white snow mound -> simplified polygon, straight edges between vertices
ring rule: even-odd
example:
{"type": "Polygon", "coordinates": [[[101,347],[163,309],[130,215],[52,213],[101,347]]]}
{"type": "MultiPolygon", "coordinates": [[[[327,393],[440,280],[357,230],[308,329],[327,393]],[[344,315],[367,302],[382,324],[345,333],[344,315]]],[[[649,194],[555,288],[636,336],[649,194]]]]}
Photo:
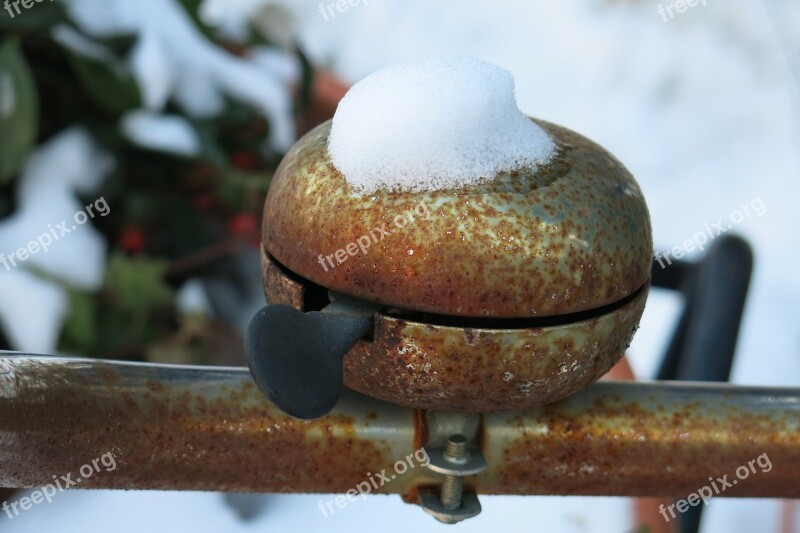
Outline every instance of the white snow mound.
{"type": "Polygon", "coordinates": [[[384,189],[399,191],[437,190],[475,184],[490,180],[501,172],[527,168],[534,169],[548,160],[555,152],[555,144],[548,134],[522,113],[516,105],[514,80],[510,72],[489,63],[466,57],[431,57],[388,66],[375,72],[354,85],[340,102],[333,119],[328,148],[333,163],[353,188],[363,193],[384,189]]]}

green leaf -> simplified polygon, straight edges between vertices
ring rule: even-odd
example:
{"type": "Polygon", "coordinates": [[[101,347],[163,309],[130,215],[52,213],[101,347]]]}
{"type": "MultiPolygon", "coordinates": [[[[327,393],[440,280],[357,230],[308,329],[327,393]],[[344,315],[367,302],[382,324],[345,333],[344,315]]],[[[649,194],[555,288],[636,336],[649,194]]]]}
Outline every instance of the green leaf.
{"type": "Polygon", "coordinates": [[[134,47],[138,40],[138,33],[123,33],[121,34],[117,34],[107,37],[96,38],[96,40],[111,51],[115,55],[118,57],[124,57],[128,56],[134,47]]]}
{"type": "Polygon", "coordinates": [[[97,337],[96,322],[96,303],[93,295],[88,293],[72,290],[70,293],[70,308],[62,332],[62,340],[80,346],[91,346],[95,341],[97,337]]]}
{"type": "Polygon", "coordinates": [[[21,1],[15,9],[13,0],[9,3],[0,2],[0,30],[38,30],[47,29],[60,22],[65,22],[67,18],[65,10],[61,2],[35,2],[26,9],[21,1]]]}
{"type": "Polygon", "coordinates": [[[16,39],[8,39],[0,45],[0,183],[7,181],[20,170],[37,139],[39,112],[37,90],[26,60],[16,39]]]}
{"type": "Polygon", "coordinates": [[[110,259],[106,273],[105,288],[110,297],[114,300],[115,305],[122,309],[135,314],[146,313],[155,308],[161,306],[169,305],[174,300],[174,290],[165,282],[166,261],[140,257],[134,258],[115,253],[110,259]]]}
{"type": "Polygon", "coordinates": [[[81,83],[90,95],[104,108],[113,113],[121,113],[141,106],[141,96],[137,82],[125,64],[109,49],[96,42],[104,57],[94,57],[77,52],[67,47],[63,48],[81,83]]]}
{"type": "Polygon", "coordinates": [[[301,71],[299,97],[296,102],[295,114],[301,115],[307,112],[311,107],[313,103],[313,84],[316,71],[313,64],[302,48],[298,46],[296,51],[301,67],[301,71]]]}
{"type": "Polygon", "coordinates": [[[228,159],[224,150],[217,140],[216,122],[209,120],[204,121],[194,121],[193,124],[197,133],[200,144],[201,157],[219,167],[225,167],[228,163],[228,159]]]}

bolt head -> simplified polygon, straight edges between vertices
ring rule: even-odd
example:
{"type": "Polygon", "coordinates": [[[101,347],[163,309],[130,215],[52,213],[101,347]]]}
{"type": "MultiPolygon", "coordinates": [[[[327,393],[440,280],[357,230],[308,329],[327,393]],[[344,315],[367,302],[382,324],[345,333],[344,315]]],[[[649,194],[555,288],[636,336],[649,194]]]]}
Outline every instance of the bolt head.
{"type": "Polygon", "coordinates": [[[461,521],[477,516],[483,510],[476,494],[471,492],[462,494],[462,501],[460,507],[452,510],[446,509],[442,504],[438,493],[434,489],[420,489],[419,496],[419,503],[425,512],[431,515],[439,521],[448,524],[455,524],[461,521]]]}

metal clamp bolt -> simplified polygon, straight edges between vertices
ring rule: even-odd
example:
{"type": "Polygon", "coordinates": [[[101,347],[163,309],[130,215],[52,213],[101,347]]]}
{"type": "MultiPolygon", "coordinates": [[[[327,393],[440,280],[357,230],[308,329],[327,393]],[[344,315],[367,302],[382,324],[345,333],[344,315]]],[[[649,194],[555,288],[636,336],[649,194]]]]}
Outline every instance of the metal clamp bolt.
{"type": "Polygon", "coordinates": [[[453,524],[478,515],[481,511],[481,506],[476,494],[463,492],[463,485],[464,477],[477,474],[486,469],[487,463],[479,449],[470,449],[468,440],[462,433],[449,436],[445,450],[432,450],[428,452],[430,461],[427,466],[431,471],[444,475],[444,480],[438,495],[433,491],[420,490],[420,505],[428,513],[441,522],[449,524],[453,524]]]}

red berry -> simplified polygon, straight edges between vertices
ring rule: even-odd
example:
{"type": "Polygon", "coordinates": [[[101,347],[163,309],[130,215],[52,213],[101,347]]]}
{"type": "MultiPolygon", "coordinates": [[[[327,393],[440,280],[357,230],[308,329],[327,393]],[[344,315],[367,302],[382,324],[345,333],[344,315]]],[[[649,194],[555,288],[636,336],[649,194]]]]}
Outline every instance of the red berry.
{"type": "Polygon", "coordinates": [[[238,151],[232,154],[231,159],[233,166],[241,170],[250,170],[254,168],[256,163],[256,159],[252,153],[243,151],[238,151]]]}
{"type": "Polygon", "coordinates": [[[249,213],[240,213],[235,215],[229,220],[228,227],[229,231],[233,236],[245,238],[253,236],[256,232],[258,228],[255,217],[249,213]]]}
{"type": "Polygon", "coordinates": [[[201,211],[209,209],[217,204],[217,198],[214,193],[199,193],[193,197],[192,201],[193,205],[196,209],[201,211]]]}
{"type": "Polygon", "coordinates": [[[134,227],[125,227],[120,233],[118,240],[120,247],[127,252],[134,253],[142,250],[145,246],[146,241],[145,236],[141,229],[134,227]]]}

